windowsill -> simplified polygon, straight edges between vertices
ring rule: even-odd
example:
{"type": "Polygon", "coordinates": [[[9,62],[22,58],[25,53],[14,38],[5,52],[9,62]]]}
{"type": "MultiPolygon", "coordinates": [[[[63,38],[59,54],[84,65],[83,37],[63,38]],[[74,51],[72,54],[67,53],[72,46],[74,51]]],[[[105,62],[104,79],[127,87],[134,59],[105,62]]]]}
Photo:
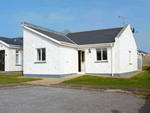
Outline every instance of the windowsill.
{"type": "Polygon", "coordinates": [[[35,61],[37,62],[33,62],[36,63],[46,63],[46,61],[35,61]]]}
{"type": "Polygon", "coordinates": [[[108,61],[96,61],[93,63],[108,63],[108,61]]]}
{"type": "Polygon", "coordinates": [[[14,66],[21,66],[21,64],[17,64],[14,66]]]}
{"type": "Polygon", "coordinates": [[[132,63],[129,63],[129,65],[132,65],[132,63]]]}

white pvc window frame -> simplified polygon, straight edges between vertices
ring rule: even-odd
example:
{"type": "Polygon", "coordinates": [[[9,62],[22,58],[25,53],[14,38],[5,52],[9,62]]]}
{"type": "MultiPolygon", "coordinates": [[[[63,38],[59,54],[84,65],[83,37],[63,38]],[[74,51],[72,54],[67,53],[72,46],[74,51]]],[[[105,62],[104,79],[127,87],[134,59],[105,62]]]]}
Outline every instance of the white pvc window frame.
{"type": "Polygon", "coordinates": [[[96,60],[99,61],[108,61],[108,52],[107,48],[99,48],[101,49],[96,49],[96,60]],[[103,55],[103,50],[106,49],[107,56],[106,60],[104,60],[103,55]],[[98,60],[97,53],[97,51],[101,51],[101,60],[98,60]]]}
{"type": "Polygon", "coordinates": [[[37,62],[41,62],[46,61],[46,52],[46,48],[38,48],[36,49],[37,55],[36,53],[37,57],[35,58],[37,58],[37,62]],[[44,49],[45,51],[45,60],[43,60],[43,58],[41,57],[43,57],[42,53],[42,49],[44,49]],[[40,56],[38,52],[38,50],[40,52],[40,56]]]}

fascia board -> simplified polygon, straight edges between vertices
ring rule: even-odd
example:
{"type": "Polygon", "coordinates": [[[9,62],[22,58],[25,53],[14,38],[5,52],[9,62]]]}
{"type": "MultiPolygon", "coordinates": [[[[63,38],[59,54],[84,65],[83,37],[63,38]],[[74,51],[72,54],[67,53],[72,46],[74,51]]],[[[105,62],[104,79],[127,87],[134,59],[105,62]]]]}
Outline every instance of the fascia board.
{"type": "Polygon", "coordinates": [[[128,26],[130,25],[128,24],[126,24],[117,35],[115,38],[115,39],[120,37],[128,26]]]}
{"type": "Polygon", "coordinates": [[[9,48],[10,47],[9,44],[6,43],[1,40],[0,39],[0,43],[4,45],[9,48]]]}
{"type": "Polygon", "coordinates": [[[61,41],[61,45],[71,47],[73,47],[77,48],[77,45],[76,44],[72,44],[65,42],[61,41]]]}
{"type": "Polygon", "coordinates": [[[86,48],[89,47],[87,48],[91,47],[90,48],[103,47],[112,47],[110,46],[115,44],[113,43],[100,43],[98,44],[92,44],[82,45],[78,45],[78,48],[86,48]]]}
{"type": "Polygon", "coordinates": [[[30,28],[26,26],[23,26],[24,28],[33,32],[46,38],[58,44],[61,44],[60,41],[58,41],[50,37],[39,32],[30,28]]]}
{"type": "Polygon", "coordinates": [[[9,48],[22,48],[23,50],[23,47],[21,46],[14,45],[8,44],[4,42],[1,40],[0,39],[0,43],[4,45],[9,48]]]}
{"type": "Polygon", "coordinates": [[[23,49],[23,46],[11,45],[9,45],[9,48],[16,49],[16,48],[21,49],[23,49]]]}

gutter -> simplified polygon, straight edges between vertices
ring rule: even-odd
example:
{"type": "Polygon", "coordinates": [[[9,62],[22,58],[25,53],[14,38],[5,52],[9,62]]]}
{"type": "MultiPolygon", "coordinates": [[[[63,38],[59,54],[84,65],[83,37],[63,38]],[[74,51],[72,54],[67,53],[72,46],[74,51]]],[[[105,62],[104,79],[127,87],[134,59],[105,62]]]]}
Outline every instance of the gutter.
{"type": "Polygon", "coordinates": [[[110,47],[111,45],[112,44],[113,46],[114,42],[113,41],[113,43],[104,43],[92,44],[79,45],[78,46],[79,50],[81,48],[87,48],[91,47],[91,48],[104,47],[110,47]]]}

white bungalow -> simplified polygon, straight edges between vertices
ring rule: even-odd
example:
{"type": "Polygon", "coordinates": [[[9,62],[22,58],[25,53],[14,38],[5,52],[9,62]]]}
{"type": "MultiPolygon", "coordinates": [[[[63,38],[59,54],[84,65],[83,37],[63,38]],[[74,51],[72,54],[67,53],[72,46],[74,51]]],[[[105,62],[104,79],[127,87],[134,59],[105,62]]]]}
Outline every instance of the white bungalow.
{"type": "Polygon", "coordinates": [[[70,33],[69,31],[65,31],[61,33],[37,26],[28,23],[22,22],[24,42],[23,43],[23,49],[24,47],[23,56],[24,59],[23,64],[23,72],[24,76],[29,77],[52,77],[57,78],[70,75],[77,74],[93,74],[97,75],[118,76],[123,76],[138,70],[137,61],[137,47],[129,24],[125,25],[124,27],[107,29],[80,32],[70,33]]]}
{"type": "Polygon", "coordinates": [[[22,72],[23,70],[23,59],[22,61],[23,57],[23,38],[10,38],[0,37],[0,73],[5,73],[22,72]]]}

